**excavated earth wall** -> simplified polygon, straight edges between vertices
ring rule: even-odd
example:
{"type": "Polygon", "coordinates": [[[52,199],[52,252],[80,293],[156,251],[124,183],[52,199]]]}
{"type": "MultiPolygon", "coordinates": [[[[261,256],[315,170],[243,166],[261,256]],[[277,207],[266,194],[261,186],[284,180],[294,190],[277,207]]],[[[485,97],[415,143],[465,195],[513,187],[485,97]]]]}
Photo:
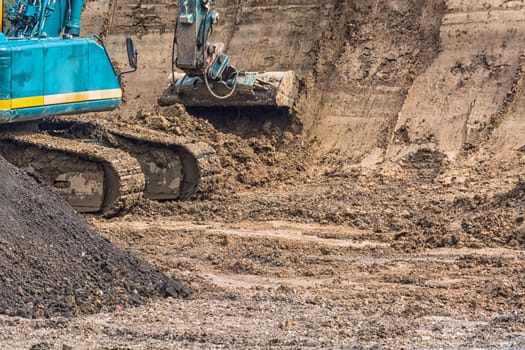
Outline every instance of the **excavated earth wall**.
{"type": "MultiPolygon", "coordinates": [[[[523,15],[523,5],[516,2],[496,1],[475,5],[466,6],[463,1],[449,1],[447,13],[443,19],[440,32],[441,51],[426,71],[418,76],[411,88],[398,117],[392,141],[389,146],[387,157],[396,159],[421,148],[427,148],[445,153],[449,159],[456,159],[463,151],[484,148],[491,144],[492,134],[498,135],[503,132],[507,133],[508,147],[517,149],[523,145],[516,144],[516,137],[523,129],[513,116],[519,96],[514,95],[520,92],[525,36],[525,29],[523,15]],[[515,137],[506,125],[510,122],[515,128],[515,137]],[[506,121],[514,118],[514,122],[506,121]]],[[[499,137],[500,145],[503,138],[499,137]]]]}
{"type": "MultiPolygon", "coordinates": [[[[270,121],[255,125],[241,118],[233,118],[225,130],[204,119],[194,118],[181,107],[161,108],[154,106],[170,71],[172,33],[177,8],[163,0],[141,2],[139,5],[119,1],[115,6],[118,16],[112,16],[111,26],[103,27],[119,62],[124,62],[122,39],[127,34],[135,35],[142,63],[137,74],[126,76],[126,92],[130,96],[116,118],[138,123],[176,134],[189,135],[211,144],[221,156],[224,186],[215,194],[222,204],[241,189],[265,187],[273,189],[310,182],[327,183],[327,176],[354,179],[369,170],[376,171],[402,186],[404,192],[420,191],[428,186],[449,186],[451,191],[474,193],[485,197],[500,196],[523,184],[525,144],[522,98],[525,30],[522,16],[525,5],[518,1],[495,0],[481,3],[463,1],[390,0],[381,2],[350,1],[300,1],[257,0],[257,1],[218,1],[221,23],[214,32],[213,39],[224,43],[236,67],[258,71],[295,70],[300,78],[300,92],[294,110],[303,132],[297,129],[284,130],[270,121]]],[[[190,205],[147,203],[143,208],[148,212],[150,207],[166,213],[188,212],[199,217],[214,217],[221,209],[211,212],[190,205]]],[[[512,237],[518,224],[509,217],[515,214],[521,217],[519,204],[508,218],[510,224],[493,226],[498,236],[512,237]]],[[[445,219],[451,226],[447,231],[458,230],[453,217],[445,219]]],[[[493,212],[506,209],[494,202],[493,212]]],[[[427,194],[416,201],[432,201],[427,194]]],[[[264,113],[254,117],[265,121],[264,113]]],[[[384,194],[397,199],[398,193],[384,194]]]]}
{"type": "Polygon", "coordinates": [[[318,143],[319,154],[329,152],[346,161],[367,165],[387,160],[398,160],[421,149],[431,149],[445,154],[450,161],[466,151],[479,150],[496,143],[505,148],[517,150],[524,146],[519,140],[523,126],[518,119],[522,81],[522,72],[525,31],[523,24],[523,6],[522,2],[492,1],[477,4],[460,1],[396,1],[377,2],[347,1],[320,2],[312,1],[280,2],[276,1],[238,2],[224,2],[225,23],[216,37],[225,43],[237,66],[258,70],[295,70],[303,79],[303,89],[295,108],[308,136],[318,143]]]}
{"type": "MultiPolygon", "coordinates": [[[[485,2],[401,0],[367,2],[363,1],[281,1],[269,0],[247,1],[226,0],[217,2],[222,21],[214,33],[213,40],[223,42],[236,67],[254,71],[295,70],[301,80],[301,92],[294,109],[307,139],[316,145],[318,158],[336,165],[358,164],[368,166],[387,161],[397,162],[423,148],[445,154],[448,160],[454,160],[466,151],[478,150],[493,143],[506,144],[501,135],[517,150],[522,124],[517,116],[519,84],[525,35],[522,3],[497,0],[485,2]]],[[[140,71],[126,78],[129,111],[151,108],[165,85],[170,72],[172,32],[177,9],[176,4],[158,0],[135,4],[131,2],[117,2],[111,19],[102,24],[100,31],[108,34],[108,41],[119,62],[124,62],[123,35],[132,34],[138,39],[140,71]]]]}

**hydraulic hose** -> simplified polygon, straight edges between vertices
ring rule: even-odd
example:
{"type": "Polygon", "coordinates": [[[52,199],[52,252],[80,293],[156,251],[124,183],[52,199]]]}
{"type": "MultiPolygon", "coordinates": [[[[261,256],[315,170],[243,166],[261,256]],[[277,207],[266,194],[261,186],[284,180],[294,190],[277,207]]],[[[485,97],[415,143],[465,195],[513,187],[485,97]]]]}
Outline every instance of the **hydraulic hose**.
{"type": "Polygon", "coordinates": [[[209,66],[205,69],[204,74],[204,78],[205,84],[210,94],[217,99],[223,100],[228,98],[232,96],[236,90],[237,85],[238,81],[237,79],[238,75],[238,72],[236,68],[232,66],[230,66],[235,72],[235,79],[234,84],[230,91],[225,95],[221,96],[214,92],[209,84],[208,79],[208,74],[209,66]]]}
{"type": "Polygon", "coordinates": [[[175,23],[174,34],[172,45],[171,60],[171,77],[173,86],[175,86],[176,81],[175,80],[174,75],[175,77],[175,46],[177,42],[177,37],[178,19],[175,23]]]}

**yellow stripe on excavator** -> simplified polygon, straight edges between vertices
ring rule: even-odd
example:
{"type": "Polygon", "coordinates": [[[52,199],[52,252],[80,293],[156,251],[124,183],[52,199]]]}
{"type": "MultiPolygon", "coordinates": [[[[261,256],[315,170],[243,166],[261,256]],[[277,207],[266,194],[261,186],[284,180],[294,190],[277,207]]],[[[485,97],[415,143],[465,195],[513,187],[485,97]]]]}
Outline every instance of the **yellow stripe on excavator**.
{"type": "Polygon", "coordinates": [[[70,103],[86,101],[95,100],[115,98],[122,98],[122,91],[119,89],[111,89],[109,90],[96,90],[80,92],[68,93],[54,95],[50,95],[44,96],[44,105],[49,105],[65,103],[70,103]]]}
{"type": "Polygon", "coordinates": [[[96,100],[113,99],[122,97],[122,89],[107,89],[105,90],[97,90],[69,93],[21,98],[6,100],[0,100],[0,110],[18,109],[23,108],[34,107],[67,103],[72,103],[96,100]]]}
{"type": "Polygon", "coordinates": [[[28,107],[39,106],[44,105],[44,97],[42,96],[36,96],[34,97],[21,98],[13,99],[11,101],[11,109],[14,109],[28,107]]]}

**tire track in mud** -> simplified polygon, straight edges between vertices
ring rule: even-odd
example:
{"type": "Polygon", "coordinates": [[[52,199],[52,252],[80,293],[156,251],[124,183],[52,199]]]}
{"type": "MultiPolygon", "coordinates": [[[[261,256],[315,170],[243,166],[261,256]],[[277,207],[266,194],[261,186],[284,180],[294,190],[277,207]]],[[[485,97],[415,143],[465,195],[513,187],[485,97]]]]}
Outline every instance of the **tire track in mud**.
{"type": "Polygon", "coordinates": [[[305,224],[301,225],[291,222],[267,222],[263,223],[251,222],[238,222],[232,227],[224,224],[220,225],[196,224],[190,222],[163,220],[157,220],[151,224],[140,221],[130,221],[123,223],[119,222],[117,226],[110,222],[106,224],[97,224],[107,230],[125,227],[130,230],[146,230],[150,229],[172,231],[186,231],[191,230],[202,231],[222,237],[227,236],[231,236],[243,238],[266,238],[286,241],[301,242],[338,247],[367,248],[375,248],[387,245],[379,242],[373,242],[361,239],[350,240],[351,237],[361,235],[366,232],[348,228],[347,229],[336,226],[321,226],[305,224]],[[345,239],[339,238],[335,238],[342,235],[345,239]],[[255,231],[252,227],[256,227],[255,231]],[[330,238],[325,236],[334,237],[330,238]]]}
{"type": "MultiPolygon", "coordinates": [[[[154,260],[165,269],[178,268],[181,264],[184,269],[193,271],[202,278],[210,280],[212,284],[235,286],[238,281],[244,289],[257,285],[257,276],[261,277],[259,286],[265,286],[278,284],[310,287],[314,284],[328,286],[339,283],[338,279],[342,278],[353,283],[381,283],[381,273],[417,280],[417,285],[423,289],[437,283],[436,274],[447,273],[451,266],[461,265],[465,261],[481,262],[470,267],[481,268],[485,264],[511,265],[523,259],[523,252],[506,248],[495,248],[429,249],[417,254],[403,253],[394,247],[395,235],[382,235],[373,240],[368,237],[354,237],[360,233],[352,229],[339,226],[300,224],[289,222],[240,222],[233,224],[211,222],[204,224],[195,224],[184,222],[156,220],[150,223],[138,222],[96,222],[97,228],[113,240],[117,240],[148,261],[154,260]],[[412,273],[429,266],[433,267],[418,277],[412,273]],[[341,238],[321,238],[329,235],[341,238]]],[[[444,284],[461,284],[468,280],[474,283],[474,276],[466,275],[459,268],[457,274],[450,272],[444,284]]]]}
{"type": "Polygon", "coordinates": [[[298,235],[313,234],[352,238],[352,229],[339,226],[299,224],[288,222],[245,222],[228,224],[215,222],[200,224],[168,220],[132,221],[123,217],[120,221],[98,221],[94,224],[110,238],[164,271],[183,271],[184,278],[198,288],[194,299],[174,302],[169,300],[91,318],[38,321],[11,322],[0,317],[0,344],[21,344],[38,334],[39,339],[54,339],[58,344],[76,339],[90,348],[117,346],[124,340],[128,346],[166,346],[167,342],[182,347],[198,344],[206,346],[230,344],[234,348],[251,348],[310,344],[312,348],[334,349],[359,344],[374,344],[379,347],[481,347],[517,344],[525,321],[514,312],[525,299],[522,276],[516,277],[516,271],[525,270],[523,251],[503,248],[433,249],[417,254],[388,250],[351,249],[340,254],[340,247],[322,246],[314,241],[294,245],[270,234],[277,227],[298,235]],[[221,234],[216,228],[239,232],[252,231],[262,233],[266,238],[248,234],[236,235],[221,234]],[[294,256],[296,260],[285,261],[287,251],[294,256]],[[300,335],[301,343],[294,343],[300,335]]]}

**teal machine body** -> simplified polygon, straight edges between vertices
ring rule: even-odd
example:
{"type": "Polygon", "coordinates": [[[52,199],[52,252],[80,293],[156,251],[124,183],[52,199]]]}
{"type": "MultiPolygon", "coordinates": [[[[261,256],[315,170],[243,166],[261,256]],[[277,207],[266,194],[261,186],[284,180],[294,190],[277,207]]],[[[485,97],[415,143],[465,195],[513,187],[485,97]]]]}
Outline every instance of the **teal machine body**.
{"type": "Polygon", "coordinates": [[[88,38],[79,38],[80,30],[80,17],[84,0],[16,0],[9,8],[7,16],[10,26],[0,34],[0,123],[16,122],[39,119],[59,115],[108,110],[116,108],[121,103],[122,93],[119,78],[103,45],[102,40],[93,35],[88,38]]]}

